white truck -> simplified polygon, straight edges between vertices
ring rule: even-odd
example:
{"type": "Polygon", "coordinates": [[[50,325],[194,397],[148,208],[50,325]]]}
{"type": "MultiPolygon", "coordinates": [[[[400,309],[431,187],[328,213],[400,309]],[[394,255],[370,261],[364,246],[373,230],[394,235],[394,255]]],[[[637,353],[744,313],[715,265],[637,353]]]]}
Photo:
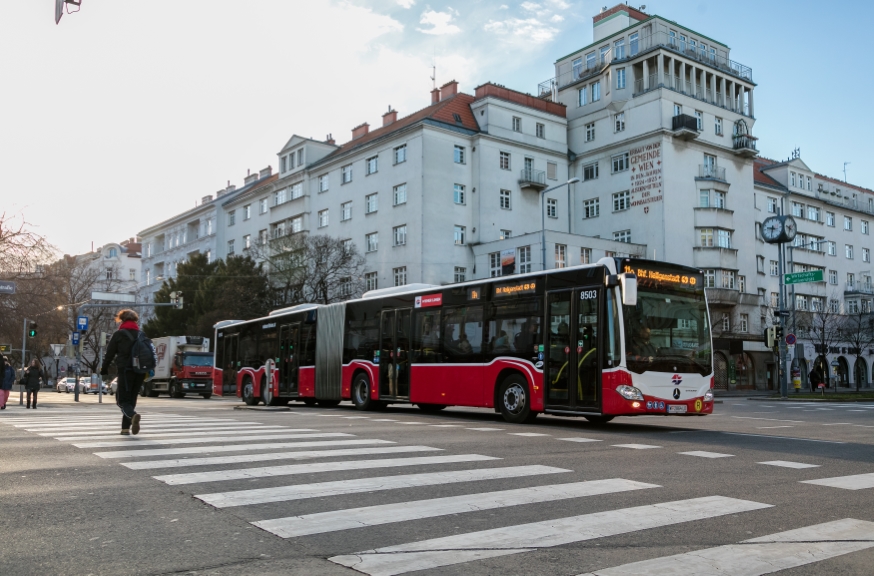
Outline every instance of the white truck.
{"type": "Polygon", "coordinates": [[[182,398],[187,394],[198,394],[208,399],[212,393],[213,371],[214,362],[213,353],[209,351],[210,339],[199,336],[171,336],[152,339],[158,357],[154,377],[143,384],[141,395],[155,397],[164,392],[174,398],[182,398]]]}

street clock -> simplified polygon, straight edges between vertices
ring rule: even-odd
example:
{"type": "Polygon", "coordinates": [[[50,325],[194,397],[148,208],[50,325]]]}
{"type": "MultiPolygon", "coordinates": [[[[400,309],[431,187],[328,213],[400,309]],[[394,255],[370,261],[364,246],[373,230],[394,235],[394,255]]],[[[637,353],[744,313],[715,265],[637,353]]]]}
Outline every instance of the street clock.
{"type": "Polygon", "coordinates": [[[791,241],[795,238],[797,231],[797,224],[792,216],[780,215],[766,218],[762,225],[762,236],[767,243],[778,244],[791,241]]]}

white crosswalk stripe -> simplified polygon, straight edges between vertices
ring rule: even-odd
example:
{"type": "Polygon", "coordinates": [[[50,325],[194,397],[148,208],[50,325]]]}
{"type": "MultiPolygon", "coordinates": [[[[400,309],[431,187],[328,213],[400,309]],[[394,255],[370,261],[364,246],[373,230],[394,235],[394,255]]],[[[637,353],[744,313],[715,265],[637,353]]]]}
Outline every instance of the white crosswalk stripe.
{"type": "Polygon", "coordinates": [[[734,457],[730,454],[719,453],[704,451],[690,451],[686,452],[679,452],[679,454],[713,459],[717,458],[734,457]]]}
{"type": "Polygon", "coordinates": [[[346,433],[312,433],[306,429],[291,429],[286,432],[297,432],[295,433],[281,433],[249,436],[244,438],[235,436],[218,436],[202,438],[170,438],[163,440],[146,440],[140,439],[135,436],[130,436],[123,440],[79,443],[72,444],[79,448],[131,447],[135,445],[144,446],[150,446],[210,442],[227,442],[261,440],[272,440],[306,438],[346,437],[354,435],[346,433]]]}
{"type": "Polygon", "coordinates": [[[670,574],[674,576],[695,576],[703,574],[718,574],[722,576],[758,576],[805,565],[869,548],[874,547],[874,523],[848,518],[747,540],[738,545],[729,545],[637,562],[584,574],[579,576],[634,576],[658,574],[670,574]]]}
{"type": "MultiPolygon", "coordinates": [[[[121,420],[121,415],[117,418],[107,419],[103,420],[62,422],[40,423],[23,423],[13,424],[17,428],[23,428],[29,431],[35,431],[40,428],[44,429],[48,431],[55,429],[70,428],[84,428],[98,426],[120,426],[121,420]]],[[[143,417],[143,422],[151,422],[157,424],[173,424],[216,423],[228,422],[231,420],[219,419],[191,419],[143,417]]]]}
{"type": "MultiPolygon", "coordinates": [[[[205,437],[205,440],[210,440],[209,436],[216,436],[222,434],[232,434],[245,435],[286,432],[291,429],[281,426],[259,426],[251,428],[237,428],[231,429],[225,428],[203,431],[192,431],[186,430],[182,431],[166,432],[156,431],[151,428],[138,434],[138,438],[156,438],[185,437],[205,437]]],[[[66,437],[53,435],[55,439],[63,441],[102,440],[112,440],[117,439],[119,435],[118,430],[113,433],[103,432],[102,435],[95,436],[91,435],[66,437]]]]}
{"type": "Polygon", "coordinates": [[[516,489],[366,507],[253,522],[257,526],[281,537],[286,538],[421,519],[521,505],[661,487],[657,485],[615,478],[610,479],[516,489]]]}
{"type": "Polygon", "coordinates": [[[490,480],[569,472],[571,470],[539,465],[492,468],[445,472],[440,472],[369,478],[287,486],[198,495],[194,497],[219,508],[277,502],[311,498],[323,498],[336,495],[436,485],[483,480],[490,480]]]}
{"type": "Polygon", "coordinates": [[[499,460],[500,458],[475,454],[451,455],[422,457],[395,458],[300,464],[291,465],[216,471],[154,476],[155,479],[173,485],[282,476],[290,475],[349,470],[362,470],[383,468],[470,462],[477,462],[499,460]]]}
{"type": "Polygon", "coordinates": [[[802,483],[832,487],[850,490],[857,490],[874,488],[874,472],[867,474],[862,474],[802,481],[802,483]]]}
{"type": "Polygon", "coordinates": [[[476,559],[523,553],[535,549],[551,547],[598,538],[715,517],[770,508],[768,504],[719,496],[711,496],[556,519],[450,536],[329,558],[334,562],[373,576],[401,574],[413,571],[465,563],[476,559]]]}
{"type": "Polygon", "coordinates": [[[558,440],[565,441],[581,443],[597,442],[601,442],[603,440],[580,437],[575,437],[573,438],[557,438],[558,440]]]}
{"type": "MultiPolygon", "coordinates": [[[[175,424],[167,425],[170,427],[156,426],[152,425],[148,426],[148,433],[217,431],[230,431],[249,428],[259,427],[265,429],[286,428],[282,426],[268,426],[257,423],[234,422],[236,423],[204,425],[186,425],[191,427],[181,427],[175,424]]],[[[43,432],[37,433],[42,436],[49,436],[60,439],[65,439],[78,436],[85,437],[90,437],[110,434],[111,433],[118,435],[119,428],[116,426],[110,428],[102,427],[85,431],[43,432]]]]}
{"type": "Polygon", "coordinates": [[[334,440],[273,443],[265,443],[254,446],[244,444],[157,449],[124,450],[104,452],[94,452],[96,456],[107,459],[124,458],[132,458],[148,456],[176,456],[186,454],[202,454],[241,451],[277,449],[288,449],[335,446],[369,445],[380,444],[395,444],[393,441],[377,439],[354,439],[352,440],[334,440]]]}
{"type": "Polygon", "coordinates": [[[759,462],[759,464],[767,465],[790,468],[799,469],[819,467],[819,465],[808,464],[796,462],[776,460],[777,461],[771,461],[759,462]]]}

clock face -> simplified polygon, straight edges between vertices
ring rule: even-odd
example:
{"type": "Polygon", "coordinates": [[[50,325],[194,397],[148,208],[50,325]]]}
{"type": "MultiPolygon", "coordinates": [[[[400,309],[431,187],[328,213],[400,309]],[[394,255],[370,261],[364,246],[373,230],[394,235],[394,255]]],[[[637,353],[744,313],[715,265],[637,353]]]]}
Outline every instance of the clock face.
{"type": "Polygon", "coordinates": [[[769,217],[763,222],[762,229],[762,233],[765,240],[771,242],[775,241],[780,237],[784,230],[784,225],[781,219],[777,217],[769,217]]]}
{"type": "Polygon", "coordinates": [[[789,216],[784,216],[784,232],[786,240],[789,241],[793,240],[795,238],[797,231],[797,225],[793,217],[789,216]]]}

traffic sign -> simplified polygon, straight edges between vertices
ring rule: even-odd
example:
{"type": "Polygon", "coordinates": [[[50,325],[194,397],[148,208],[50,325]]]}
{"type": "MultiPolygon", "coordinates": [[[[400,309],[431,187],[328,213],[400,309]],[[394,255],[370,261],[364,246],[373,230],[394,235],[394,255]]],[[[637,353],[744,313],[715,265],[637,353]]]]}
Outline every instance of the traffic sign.
{"type": "Polygon", "coordinates": [[[51,348],[53,352],[53,354],[55,358],[59,358],[63,352],[64,350],[65,344],[50,344],[51,348]]]}
{"type": "Polygon", "coordinates": [[[74,345],[78,345],[80,340],[80,336],[78,332],[73,332],[72,335],[72,344],[74,345]]]}
{"type": "Polygon", "coordinates": [[[88,331],[89,320],[87,316],[79,316],[77,320],[77,327],[80,332],[88,331]]]}
{"type": "Polygon", "coordinates": [[[0,294],[12,295],[16,293],[16,283],[12,281],[0,281],[0,294]]]}
{"type": "Polygon", "coordinates": [[[785,340],[788,345],[795,345],[797,341],[795,334],[791,333],[790,333],[786,335],[785,340]]]}
{"type": "Polygon", "coordinates": [[[0,353],[6,353],[11,352],[11,344],[0,344],[0,353]]]}
{"type": "Polygon", "coordinates": [[[784,274],[784,283],[788,285],[801,283],[814,282],[822,282],[824,279],[823,270],[812,270],[810,271],[784,274]]]}

